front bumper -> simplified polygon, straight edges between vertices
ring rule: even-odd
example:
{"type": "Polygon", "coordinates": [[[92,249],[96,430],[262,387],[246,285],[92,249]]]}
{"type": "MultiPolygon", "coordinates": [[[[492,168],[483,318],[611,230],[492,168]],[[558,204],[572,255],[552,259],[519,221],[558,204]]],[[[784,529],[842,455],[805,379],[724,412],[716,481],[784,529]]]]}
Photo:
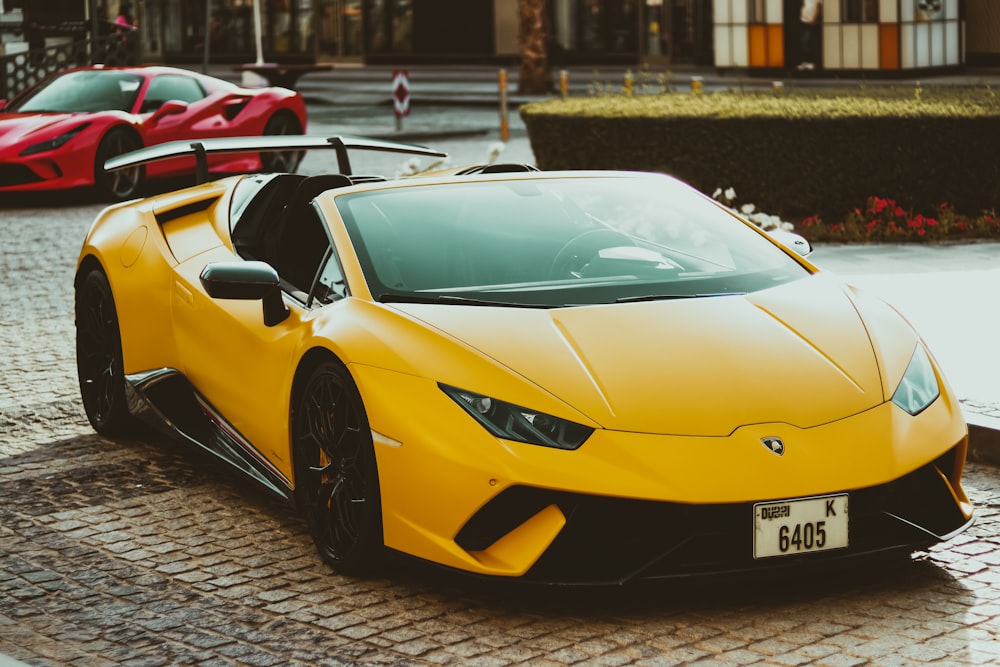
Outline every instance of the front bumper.
{"type": "Polygon", "coordinates": [[[964,442],[935,461],[889,484],[849,491],[850,520],[848,548],[759,559],[753,559],[753,503],[697,505],[592,496],[520,486],[508,488],[478,512],[457,535],[455,542],[470,553],[482,554],[540,512],[555,506],[566,519],[563,528],[522,579],[550,583],[623,583],[634,580],[690,577],[697,575],[764,571],[776,568],[811,565],[886,552],[910,552],[950,538],[972,524],[957,497],[962,496],[944,471],[954,469],[957,458],[964,458],[964,442]]]}
{"type": "Polygon", "coordinates": [[[83,168],[76,164],[72,170],[65,170],[63,160],[49,157],[40,158],[20,159],[16,161],[0,161],[0,191],[25,191],[25,192],[62,189],[93,185],[93,167],[83,168]]]}
{"type": "Polygon", "coordinates": [[[798,562],[820,562],[885,551],[920,549],[955,534],[969,524],[973,512],[960,483],[967,449],[967,430],[958,404],[948,391],[916,418],[888,403],[839,421],[808,428],[779,423],[748,425],[725,437],[659,435],[598,430],[575,452],[501,440],[493,437],[440,390],[413,376],[355,367],[374,437],[382,498],[384,539],[389,548],[439,565],[476,574],[554,582],[605,582],[782,567],[798,562]],[[753,503],[789,500],[848,492],[850,515],[848,547],[842,549],[753,560],[753,503]],[[780,457],[763,443],[779,436],[787,446],[780,457]]]}

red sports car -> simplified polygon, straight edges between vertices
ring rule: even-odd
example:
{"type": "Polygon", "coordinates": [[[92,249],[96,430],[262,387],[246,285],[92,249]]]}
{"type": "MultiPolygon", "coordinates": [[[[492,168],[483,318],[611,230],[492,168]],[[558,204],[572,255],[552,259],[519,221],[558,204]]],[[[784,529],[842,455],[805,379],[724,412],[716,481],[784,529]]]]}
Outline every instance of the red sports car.
{"type": "MultiPolygon", "coordinates": [[[[194,163],[190,158],[108,173],[102,167],[108,158],[147,146],[169,141],[252,135],[301,134],[306,130],[306,109],[300,94],[284,88],[243,88],[223,80],[182,69],[158,66],[115,68],[97,66],[77,68],[58,73],[6,102],[0,99],[0,192],[52,190],[96,186],[103,196],[117,201],[135,197],[144,179],[190,174],[194,163]]],[[[264,171],[294,172],[303,153],[285,152],[231,154],[212,158],[210,170],[218,173],[264,171]]]]}

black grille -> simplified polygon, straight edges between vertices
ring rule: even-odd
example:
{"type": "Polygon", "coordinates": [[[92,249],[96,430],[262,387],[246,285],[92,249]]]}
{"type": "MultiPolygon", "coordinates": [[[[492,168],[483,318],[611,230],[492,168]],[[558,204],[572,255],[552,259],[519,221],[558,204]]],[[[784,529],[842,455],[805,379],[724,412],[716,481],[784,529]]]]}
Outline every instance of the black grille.
{"type": "MultiPolygon", "coordinates": [[[[632,579],[652,579],[714,573],[762,570],[774,565],[817,563],[860,554],[921,549],[959,529],[967,522],[934,464],[930,464],[889,484],[850,492],[850,546],[846,549],[756,561],[753,557],[753,503],[690,505],[574,494],[527,487],[511,487],[481,509],[461,530],[455,540],[465,550],[481,551],[548,505],[557,505],[567,518],[567,525],[527,574],[526,579],[551,582],[623,582],[632,579]]],[[[946,455],[935,464],[954,459],[946,455]]]]}
{"type": "Polygon", "coordinates": [[[15,186],[39,182],[43,180],[40,176],[26,166],[19,164],[0,164],[0,187],[15,186]]]}

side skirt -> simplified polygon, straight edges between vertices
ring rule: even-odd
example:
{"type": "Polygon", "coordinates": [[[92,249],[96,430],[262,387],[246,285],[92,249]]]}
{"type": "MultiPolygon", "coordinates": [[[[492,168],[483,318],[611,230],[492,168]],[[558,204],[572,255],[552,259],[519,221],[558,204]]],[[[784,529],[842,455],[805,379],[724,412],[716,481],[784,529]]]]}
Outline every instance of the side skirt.
{"type": "Polygon", "coordinates": [[[244,437],[190,384],[182,373],[171,367],[126,376],[126,392],[130,412],[138,418],[157,429],[207,451],[286,502],[294,502],[294,494],[291,482],[276,468],[244,437]]]}

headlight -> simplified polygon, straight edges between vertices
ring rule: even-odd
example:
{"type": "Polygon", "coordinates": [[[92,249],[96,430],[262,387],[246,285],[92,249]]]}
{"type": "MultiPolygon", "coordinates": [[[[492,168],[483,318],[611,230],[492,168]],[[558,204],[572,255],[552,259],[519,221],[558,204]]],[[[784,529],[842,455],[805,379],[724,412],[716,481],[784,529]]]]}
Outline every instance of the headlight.
{"type": "Polygon", "coordinates": [[[56,137],[30,146],[22,150],[19,155],[22,156],[27,156],[55,149],[60,147],[88,127],[91,123],[83,123],[75,128],[56,137]]]}
{"type": "Polygon", "coordinates": [[[485,428],[496,437],[537,445],[567,450],[576,450],[589,438],[594,429],[580,424],[494,399],[490,397],[442,384],[438,384],[441,389],[485,428]]]}
{"type": "Polygon", "coordinates": [[[935,372],[926,351],[922,345],[918,344],[899,385],[892,396],[892,402],[910,414],[915,416],[932,404],[940,394],[940,389],[935,372]]]}

